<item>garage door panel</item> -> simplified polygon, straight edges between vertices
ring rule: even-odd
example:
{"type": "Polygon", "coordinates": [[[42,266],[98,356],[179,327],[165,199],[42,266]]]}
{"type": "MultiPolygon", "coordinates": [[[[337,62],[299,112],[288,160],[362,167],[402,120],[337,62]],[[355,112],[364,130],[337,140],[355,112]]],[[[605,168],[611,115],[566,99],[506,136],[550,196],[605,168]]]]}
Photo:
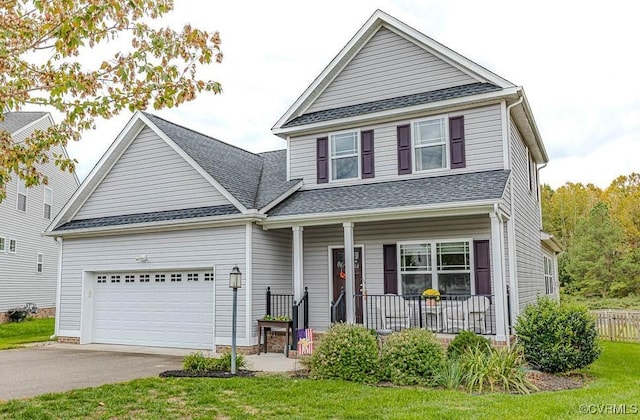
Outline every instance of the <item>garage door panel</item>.
{"type": "Polygon", "coordinates": [[[98,274],[95,288],[93,341],[99,343],[140,345],[170,347],[206,349],[212,348],[213,344],[212,330],[213,310],[213,282],[204,280],[205,272],[182,272],[176,271],[157,273],[120,273],[98,274]]]}

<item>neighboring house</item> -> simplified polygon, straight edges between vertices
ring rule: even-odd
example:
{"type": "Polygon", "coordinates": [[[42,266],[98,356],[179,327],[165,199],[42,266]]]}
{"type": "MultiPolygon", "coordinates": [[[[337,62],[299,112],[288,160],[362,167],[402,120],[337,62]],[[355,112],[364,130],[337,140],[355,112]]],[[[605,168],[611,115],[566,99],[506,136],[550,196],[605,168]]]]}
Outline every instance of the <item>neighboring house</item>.
{"type": "MultiPolygon", "coordinates": [[[[51,162],[39,166],[39,170],[48,177],[48,185],[25,188],[25,183],[14,174],[6,186],[7,197],[0,203],[0,322],[6,320],[6,310],[23,305],[34,302],[45,314],[53,315],[56,307],[56,290],[59,255],[59,245],[53,238],[41,236],[57,213],[71,196],[79,184],[77,177],[73,174],[61,171],[51,162]]],[[[0,124],[0,130],[9,132],[14,142],[24,141],[34,130],[43,130],[54,124],[50,114],[43,112],[6,112],[0,124]]],[[[63,147],[55,147],[52,152],[67,154],[63,147]]]]}
{"type": "Polygon", "coordinates": [[[473,328],[500,343],[508,340],[516,314],[539,295],[557,293],[556,241],[541,232],[538,168],[549,160],[523,90],[381,11],[376,12],[271,130],[287,142],[287,150],[253,154],[146,113],[136,113],[46,233],[63,241],[57,334],[62,341],[218,349],[231,343],[231,290],[228,286],[229,273],[236,264],[244,275],[239,295],[238,345],[249,351],[257,350],[257,320],[267,314],[294,313],[319,332],[327,329],[332,321],[358,322],[379,330],[423,326],[445,334],[473,328]],[[418,297],[426,288],[438,289],[444,298],[432,306],[418,297]],[[304,302],[299,312],[289,309],[292,300],[304,302]],[[265,297],[268,286],[272,294],[268,303],[265,297]]]}

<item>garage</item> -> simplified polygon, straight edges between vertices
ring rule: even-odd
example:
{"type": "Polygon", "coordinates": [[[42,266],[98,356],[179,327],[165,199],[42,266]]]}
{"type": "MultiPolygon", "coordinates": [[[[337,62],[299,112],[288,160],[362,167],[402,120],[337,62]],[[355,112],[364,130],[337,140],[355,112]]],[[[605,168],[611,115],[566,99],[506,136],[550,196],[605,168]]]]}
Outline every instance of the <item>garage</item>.
{"type": "Polygon", "coordinates": [[[213,348],[213,335],[214,289],[213,272],[201,271],[165,271],[153,272],[96,273],[94,281],[93,343],[99,343],[183,348],[208,349],[213,348]]]}

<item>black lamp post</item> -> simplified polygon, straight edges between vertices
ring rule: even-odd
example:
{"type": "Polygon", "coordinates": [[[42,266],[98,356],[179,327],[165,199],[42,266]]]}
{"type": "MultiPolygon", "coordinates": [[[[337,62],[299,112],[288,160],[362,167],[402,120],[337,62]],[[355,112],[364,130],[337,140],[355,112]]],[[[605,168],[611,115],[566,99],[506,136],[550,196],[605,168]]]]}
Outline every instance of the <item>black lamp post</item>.
{"type": "Polygon", "coordinates": [[[236,330],[237,308],[237,292],[238,288],[241,288],[241,282],[242,274],[239,269],[238,266],[234,266],[230,274],[229,281],[229,287],[233,289],[232,323],[232,338],[231,361],[231,373],[235,375],[237,373],[236,366],[236,330]]]}

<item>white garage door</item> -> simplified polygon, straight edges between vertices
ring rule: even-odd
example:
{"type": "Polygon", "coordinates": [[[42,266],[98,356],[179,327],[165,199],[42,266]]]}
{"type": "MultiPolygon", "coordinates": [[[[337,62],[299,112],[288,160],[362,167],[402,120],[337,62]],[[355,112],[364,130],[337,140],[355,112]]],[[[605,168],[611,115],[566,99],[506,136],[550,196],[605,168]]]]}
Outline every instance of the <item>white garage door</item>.
{"type": "Polygon", "coordinates": [[[213,273],[200,271],[170,271],[154,273],[99,273],[95,278],[93,342],[98,343],[137,345],[182,348],[209,349],[213,348],[213,273]]]}

